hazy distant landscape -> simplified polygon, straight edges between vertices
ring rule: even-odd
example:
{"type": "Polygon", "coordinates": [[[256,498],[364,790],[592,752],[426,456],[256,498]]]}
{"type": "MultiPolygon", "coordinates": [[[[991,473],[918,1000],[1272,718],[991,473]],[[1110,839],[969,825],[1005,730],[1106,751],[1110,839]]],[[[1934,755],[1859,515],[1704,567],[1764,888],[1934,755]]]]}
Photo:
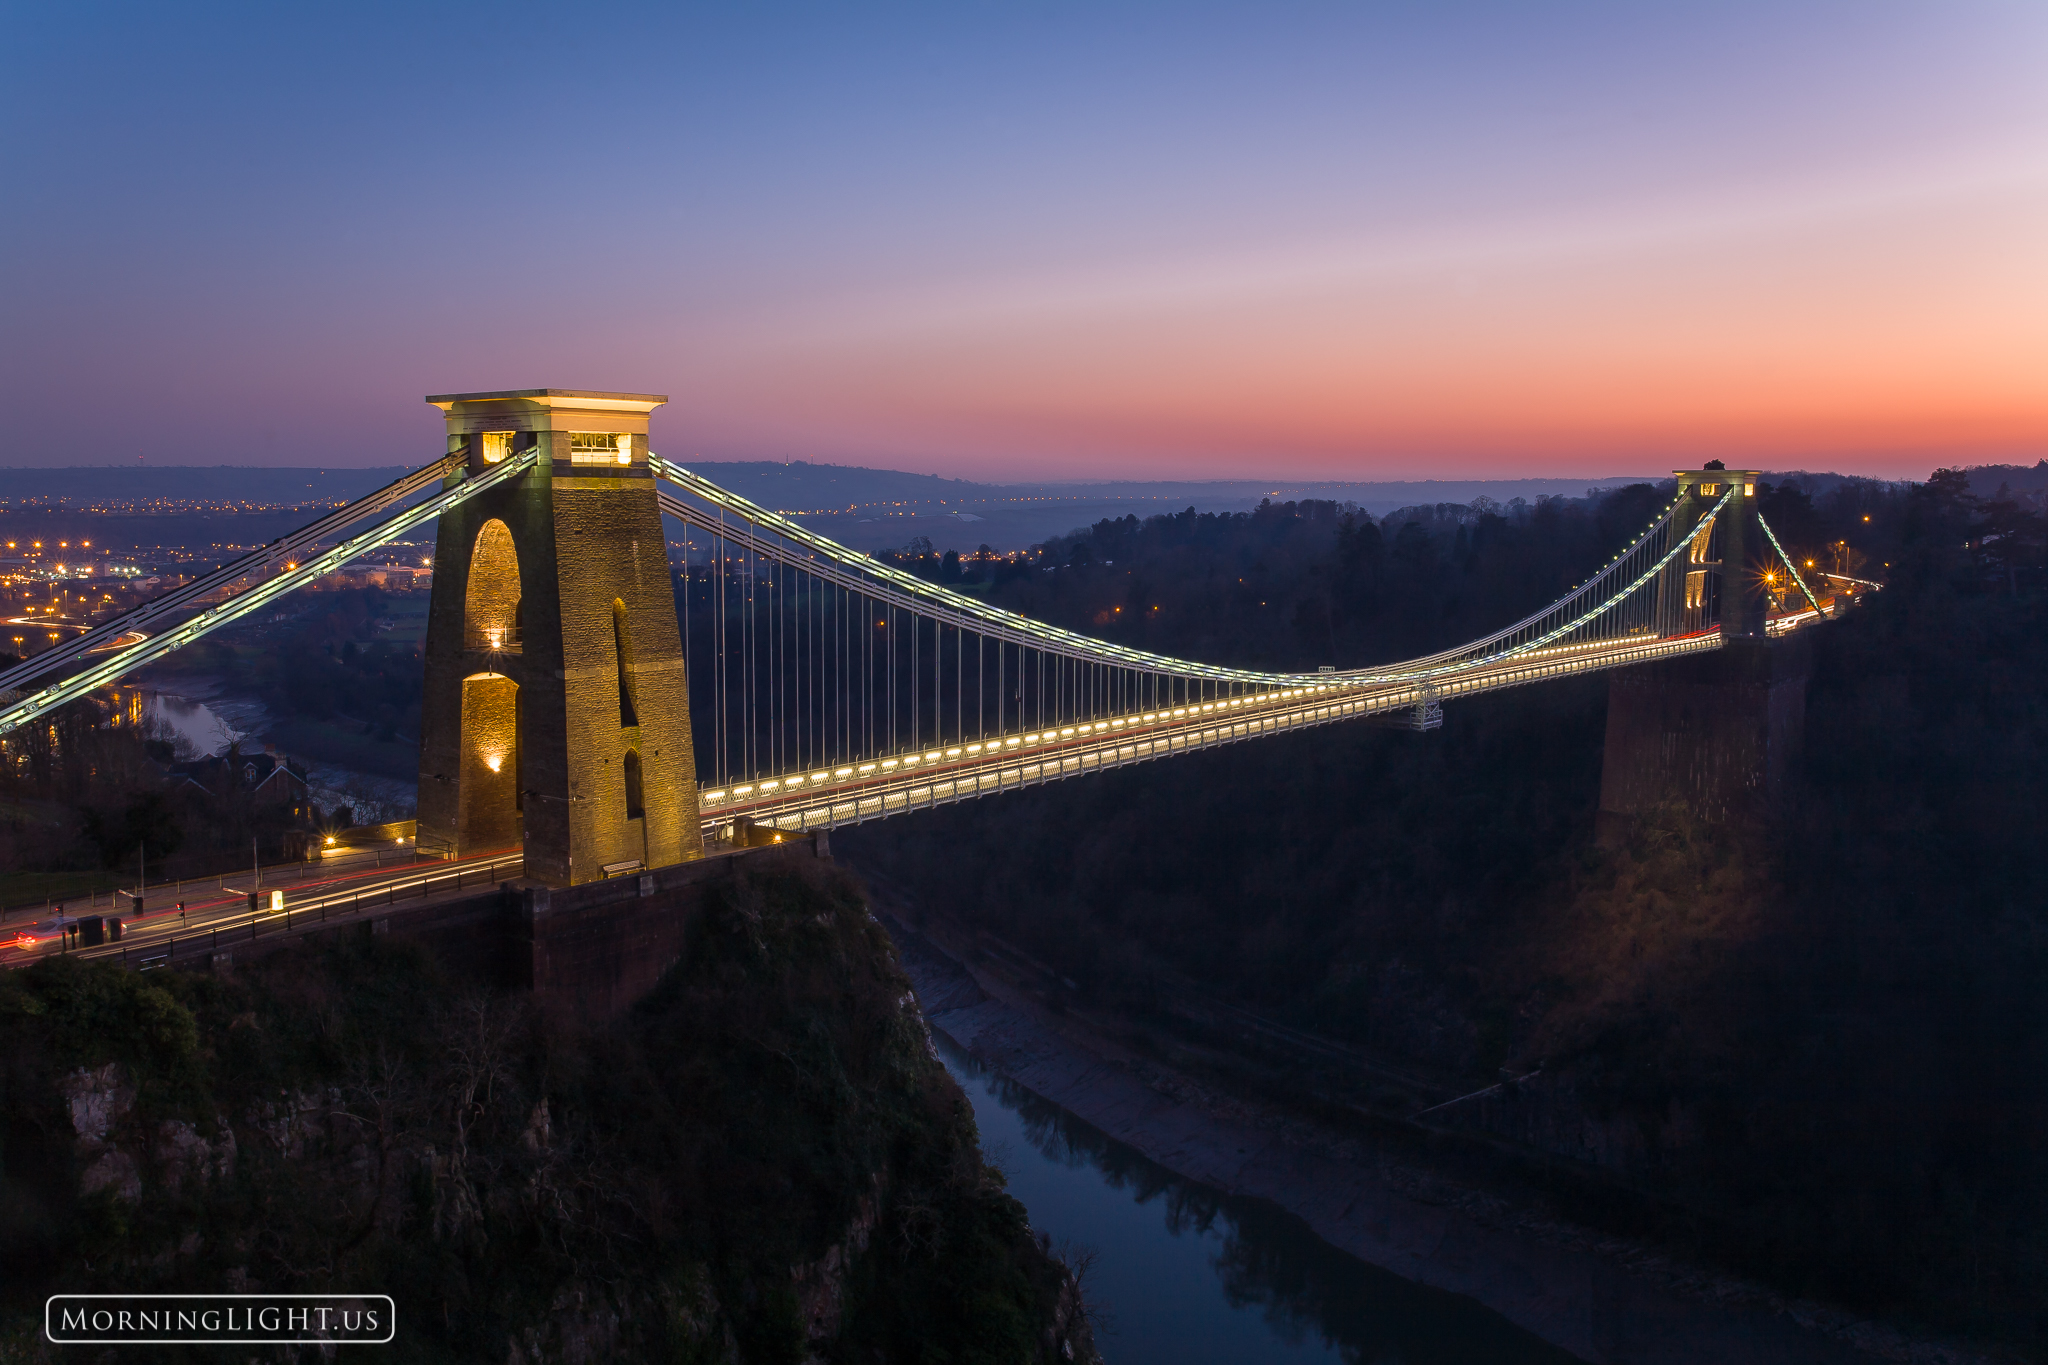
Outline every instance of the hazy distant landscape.
{"type": "MultiPolygon", "coordinates": [[[[921,535],[943,548],[1015,550],[1105,518],[1194,508],[1204,512],[1245,510],[1265,497],[1353,502],[1379,516],[1410,504],[1581,495],[1590,487],[1613,487],[1637,478],[1258,483],[1250,481],[991,484],[890,470],[825,464],[705,461],[690,466],[723,486],[860,550],[896,548],[921,535]]],[[[81,466],[0,470],[0,528],[30,525],[38,536],[97,537],[103,546],[142,547],[186,542],[259,544],[300,524],[316,509],[350,501],[397,479],[406,466],[344,470],[229,466],[155,469],[81,466]]]]}

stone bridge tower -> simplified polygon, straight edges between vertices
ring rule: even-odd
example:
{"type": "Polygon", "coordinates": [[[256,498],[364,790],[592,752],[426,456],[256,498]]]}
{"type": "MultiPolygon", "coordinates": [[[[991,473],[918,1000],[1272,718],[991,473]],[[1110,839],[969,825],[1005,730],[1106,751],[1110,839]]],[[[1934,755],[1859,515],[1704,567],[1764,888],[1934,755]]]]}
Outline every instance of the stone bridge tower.
{"type": "Polygon", "coordinates": [[[1767,635],[1768,600],[1763,575],[1769,549],[1756,515],[1759,472],[1709,468],[1677,471],[1679,529],[1690,530],[1734,484],[1736,495],[1711,529],[1666,571],[1659,588],[1668,630],[1682,635],[1719,626],[1724,644],[1716,651],[1610,672],[1608,716],[1597,830],[1602,843],[1624,841],[1639,816],[1675,806],[1710,824],[1763,816],[1779,794],[1803,739],[1809,645],[1803,633],[1773,642],[1767,635]]]}
{"type": "Polygon", "coordinates": [[[435,396],[426,400],[445,411],[450,452],[465,454],[470,474],[531,448],[539,456],[532,470],[453,509],[439,521],[425,659],[418,825],[420,836],[468,852],[524,844],[526,877],[562,887],[702,855],[687,687],[663,529],[647,446],[648,417],[664,396],[539,389],[435,396]]]}

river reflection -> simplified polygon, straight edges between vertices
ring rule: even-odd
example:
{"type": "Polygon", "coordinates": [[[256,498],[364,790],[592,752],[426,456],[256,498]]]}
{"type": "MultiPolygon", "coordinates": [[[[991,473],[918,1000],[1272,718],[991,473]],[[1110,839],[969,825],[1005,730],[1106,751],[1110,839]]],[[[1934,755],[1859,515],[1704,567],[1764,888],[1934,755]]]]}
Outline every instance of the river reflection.
{"type": "MultiPolygon", "coordinates": [[[[248,750],[270,721],[264,704],[249,698],[211,696],[199,698],[149,689],[117,690],[116,699],[126,714],[134,715],[153,737],[171,741],[176,759],[186,761],[224,754],[239,741],[248,750]]],[[[371,824],[411,818],[416,807],[416,786],[410,781],[364,774],[329,763],[299,760],[306,768],[309,793],[316,805],[327,812],[346,805],[356,823],[371,824]]]]}
{"type": "MultiPolygon", "coordinates": [[[[144,714],[146,721],[159,733],[171,738],[180,759],[191,759],[224,753],[252,727],[247,714],[233,718],[204,701],[163,692],[147,692],[145,696],[144,714]]],[[[256,710],[260,720],[260,706],[250,703],[243,706],[242,711],[256,710]]]]}
{"type": "Polygon", "coordinates": [[[1099,1344],[1109,1365],[1234,1365],[1238,1362],[1336,1362],[1561,1365],[1576,1358],[1530,1335],[1468,1298],[1416,1284],[1342,1253],[1316,1237],[1303,1221],[1263,1201],[1231,1196],[1181,1178],[1066,1112],[985,1069],[943,1037],[937,1039],[944,1062],[971,1099],[987,1157],[1002,1169],[1035,1226],[1055,1240],[1097,1253],[1085,1282],[1089,1298],[1103,1306],[1108,1330],[1099,1344]]]}

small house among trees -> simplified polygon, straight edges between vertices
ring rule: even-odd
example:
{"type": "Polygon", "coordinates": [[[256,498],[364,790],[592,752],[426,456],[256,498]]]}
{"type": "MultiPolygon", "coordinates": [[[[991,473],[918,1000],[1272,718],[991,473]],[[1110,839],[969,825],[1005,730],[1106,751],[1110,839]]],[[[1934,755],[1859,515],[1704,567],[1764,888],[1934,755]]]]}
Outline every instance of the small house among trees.
{"type": "Polygon", "coordinates": [[[310,819],[312,814],[305,767],[267,746],[261,754],[244,754],[231,749],[227,754],[170,765],[169,769],[175,789],[196,788],[210,796],[232,792],[246,793],[257,805],[280,808],[294,820],[310,819]]]}

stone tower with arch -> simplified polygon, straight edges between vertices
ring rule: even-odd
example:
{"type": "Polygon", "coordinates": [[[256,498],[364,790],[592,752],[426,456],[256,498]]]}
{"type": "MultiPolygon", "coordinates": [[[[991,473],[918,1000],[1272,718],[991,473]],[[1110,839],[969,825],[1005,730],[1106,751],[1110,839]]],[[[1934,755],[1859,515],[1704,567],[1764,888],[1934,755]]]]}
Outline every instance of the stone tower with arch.
{"type": "Polygon", "coordinates": [[[661,517],[647,451],[648,417],[664,396],[538,389],[429,397],[446,415],[449,446],[473,473],[528,449],[538,455],[532,470],[453,509],[439,521],[426,645],[420,757],[419,835],[466,853],[523,844],[527,878],[565,887],[702,855],[687,685],[661,517]]]}

